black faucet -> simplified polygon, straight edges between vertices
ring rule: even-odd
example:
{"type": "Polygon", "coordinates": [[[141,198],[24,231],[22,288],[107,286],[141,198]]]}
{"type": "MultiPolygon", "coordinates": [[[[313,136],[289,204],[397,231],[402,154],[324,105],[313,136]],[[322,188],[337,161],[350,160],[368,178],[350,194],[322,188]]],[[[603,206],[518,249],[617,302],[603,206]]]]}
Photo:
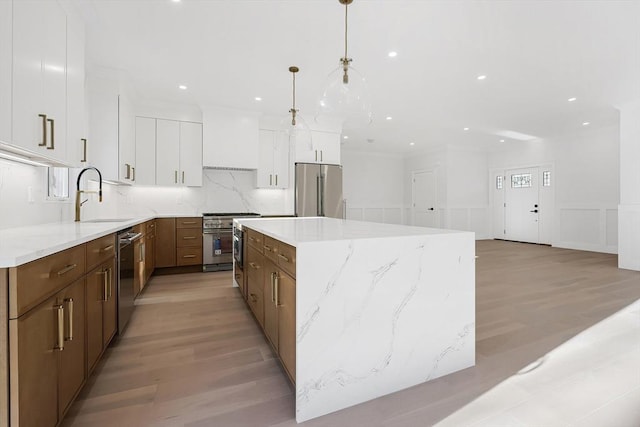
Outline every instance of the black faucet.
{"type": "Polygon", "coordinates": [[[82,170],[79,174],[77,180],[77,185],[75,207],[75,222],[80,222],[80,211],[81,205],[85,203],[87,200],[80,202],[81,194],[84,193],[96,193],[95,191],[81,191],[80,186],[81,178],[84,172],[93,169],[98,173],[99,179],[99,189],[97,193],[99,198],[99,202],[102,202],[102,179],[101,172],[97,168],[93,167],[87,167],[82,170]]]}

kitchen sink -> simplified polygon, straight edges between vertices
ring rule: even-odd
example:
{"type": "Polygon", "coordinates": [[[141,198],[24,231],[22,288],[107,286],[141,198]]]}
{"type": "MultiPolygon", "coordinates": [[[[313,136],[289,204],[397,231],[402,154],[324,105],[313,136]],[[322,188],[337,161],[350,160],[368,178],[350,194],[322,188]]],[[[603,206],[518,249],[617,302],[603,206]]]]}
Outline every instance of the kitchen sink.
{"type": "Polygon", "coordinates": [[[97,223],[118,222],[124,222],[133,220],[133,218],[100,218],[102,219],[98,219],[84,220],[80,222],[89,223],[97,223]]]}

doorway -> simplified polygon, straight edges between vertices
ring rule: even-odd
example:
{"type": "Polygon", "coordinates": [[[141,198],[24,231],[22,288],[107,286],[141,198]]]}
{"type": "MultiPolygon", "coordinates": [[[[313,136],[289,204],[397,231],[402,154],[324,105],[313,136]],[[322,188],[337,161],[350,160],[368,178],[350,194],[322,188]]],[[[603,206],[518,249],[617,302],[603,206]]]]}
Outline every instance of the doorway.
{"type": "Polygon", "coordinates": [[[413,218],[413,225],[425,227],[438,227],[438,219],[436,185],[436,176],[435,171],[418,171],[412,173],[412,196],[413,218]]]}

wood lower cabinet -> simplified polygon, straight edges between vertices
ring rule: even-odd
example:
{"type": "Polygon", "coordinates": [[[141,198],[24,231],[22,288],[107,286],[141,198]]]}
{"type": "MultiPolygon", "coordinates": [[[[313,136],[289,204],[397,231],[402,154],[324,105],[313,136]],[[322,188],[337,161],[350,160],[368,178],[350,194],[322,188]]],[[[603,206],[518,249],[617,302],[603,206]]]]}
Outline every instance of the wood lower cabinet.
{"type": "Polygon", "coordinates": [[[249,244],[246,260],[244,267],[247,272],[248,304],[264,331],[273,348],[279,357],[291,381],[295,383],[296,355],[296,298],[295,263],[296,253],[295,248],[277,240],[250,229],[246,227],[245,232],[249,237],[249,244]]]}
{"type": "Polygon", "coordinates": [[[108,345],[116,332],[117,326],[117,301],[115,289],[115,258],[105,262],[89,273],[86,278],[86,295],[87,341],[87,364],[88,372],[92,371],[104,350],[108,345]]]}
{"type": "Polygon", "coordinates": [[[156,220],[151,220],[146,223],[145,246],[145,283],[149,280],[155,268],[156,237],[156,220]]]}
{"type": "Polygon", "coordinates": [[[176,218],[160,218],[155,220],[156,222],[156,241],[155,264],[156,268],[172,267],[176,266],[176,218]]]}
{"type": "Polygon", "coordinates": [[[202,237],[202,217],[179,217],[177,218],[162,218],[156,219],[155,250],[155,267],[160,268],[202,265],[203,260],[202,237]]]}
{"type": "Polygon", "coordinates": [[[20,426],[55,426],[62,418],[74,398],[86,380],[84,317],[84,308],[85,300],[84,279],[80,279],[17,319],[10,319],[10,337],[11,393],[14,398],[11,402],[11,425],[20,426]]]}

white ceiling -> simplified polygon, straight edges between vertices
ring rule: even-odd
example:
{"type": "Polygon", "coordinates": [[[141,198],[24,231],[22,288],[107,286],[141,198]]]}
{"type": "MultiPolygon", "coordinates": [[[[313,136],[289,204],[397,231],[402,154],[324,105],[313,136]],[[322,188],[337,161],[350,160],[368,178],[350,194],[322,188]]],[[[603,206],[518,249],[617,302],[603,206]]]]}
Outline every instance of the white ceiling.
{"type": "MultiPolygon", "coordinates": [[[[640,98],[640,1],[493,1],[355,0],[349,8],[349,53],[355,66],[369,81],[375,121],[367,128],[345,129],[347,147],[380,151],[408,152],[446,143],[488,147],[505,138],[505,144],[518,143],[512,138],[500,136],[503,131],[543,138],[583,129],[584,121],[597,128],[617,121],[616,105],[640,98]],[[398,51],[397,58],[388,58],[388,51],[398,51]],[[477,75],[488,76],[480,82],[477,75]]],[[[302,115],[310,122],[327,75],[336,67],[343,52],[344,7],[334,0],[181,0],[76,0],[87,23],[87,50],[90,63],[127,70],[141,96],[158,100],[203,105],[216,105],[286,115],[291,103],[291,78],[288,68],[292,64],[301,67],[297,77],[297,103],[302,115]],[[178,90],[180,83],[189,86],[187,91],[178,90]]]]}

